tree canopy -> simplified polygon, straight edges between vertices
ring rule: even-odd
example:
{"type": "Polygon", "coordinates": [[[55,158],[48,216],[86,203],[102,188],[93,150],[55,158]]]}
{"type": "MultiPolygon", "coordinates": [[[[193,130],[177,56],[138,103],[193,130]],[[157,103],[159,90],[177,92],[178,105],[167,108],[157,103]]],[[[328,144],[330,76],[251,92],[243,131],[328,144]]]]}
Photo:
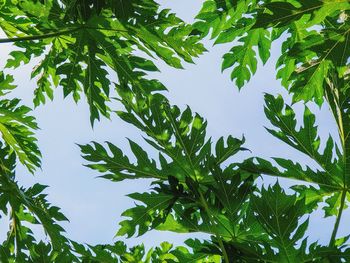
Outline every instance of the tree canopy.
{"type": "Polygon", "coordinates": [[[165,9],[154,0],[77,0],[73,1],[39,0],[6,0],[0,2],[0,27],[4,35],[0,43],[12,43],[14,50],[10,54],[0,76],[0,220],[9,220],[8,234],[0,246],[0,262],[277,262],[350,262],[349,236],[338,237],[343,211],[347,208],[350,198],[350,168],[349,61],[350,3],[346,0],[235,0],[206,0],[192,24],[186,23],[169,9],[165,9]],[[127,156],[114,142],[93,142],[79,145],[85,165],[94,170],[100,177],[114,182],[147,178],[151,180],[151,187],[147,192],[129,194],[136,204],[124,212],[117,236],[139,236],[151,230],[163,230],[178,233],[207,233],[211,238],[207,240],[188,239],[183,246],[173,247],[170,240],[147,252],[142,245],[130,248],[120,241],[110,244],[91,245],[78,243],[68,237],[60,224],[67,219],[58,208],[47,201],[46,186],[37,184],[25,189],[16,178],[16,166],[22,163],[33,175],[41,166],[41,155],[35,135],[38,125],[31,109],[18,99],[8,99],[7,94],[17,87],[13,83],[17,68],[29,63],[34,66],[30,77],[36,81],[32,105],[37,106],[53,99],[53,89],[62,89],[64,97],[72,96],[76,102],[82,98],[89,104],[91,125],[103,118],[120,118],[142,133],[145,140],[158,154],[155,160],[136,142],[129,140],[132,156],[127,156]],[[271,43],[281,43],[281,51],[276,61],[276,77],[291,96],[293,103],[305,103],[302,124],[298,122],[293,105],[286,104],[282,97],[265,94],[265,114],[270,123],[269,133],[316,163],[316,167],[279,157],[265,158],[253,155],[242,161],[236,155],[246,150],[244,138],[222,137],[215,141],[206,132],[206,119],[188,107],[184,109],[171,103],[167,97],[166,87],[158,80],[150,78],[150,73],[158,70],[158,60],[164,61],[169,67],[182,68],[183,63],[191,63],[207,50],[202,43],[207,37],[216,45],[229,42],[232,47],[222,58],[222,70],[230,70],[234,85],[241,90],[258,70],[258,60],[265,64],[270,58],[271,43]],[[308,241],[309,216],[320,209],[324,209],[324,217],[334,217],[335,221],[328,244],[308,241]],[[318,116],[311,111],[312,104],[320,106],[326,105],[332,113],[338,130],[338,136],[331,136],[322,143],[316,122],[318,116]],[[257,180],[267,176],[292,179],[294,186],[288,188],[278,182],[274,184],[259,184],[257,180]],[[41,225],[48,237],[46,241],[36,237],[33,228],[41,225]]]}

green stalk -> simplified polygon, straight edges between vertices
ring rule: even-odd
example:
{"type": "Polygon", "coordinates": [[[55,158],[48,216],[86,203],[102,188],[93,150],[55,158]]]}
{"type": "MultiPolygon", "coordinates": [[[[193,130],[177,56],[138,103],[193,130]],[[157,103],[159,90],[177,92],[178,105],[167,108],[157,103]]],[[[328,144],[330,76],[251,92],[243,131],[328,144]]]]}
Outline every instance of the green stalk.
{"type": "Polygon", "coordinates": [[[81,25],[81,26],[70,29],[63,30],[55,32],[44,34],[28,36],[11,38],[0,38],[0,43],[10,43],[22,41],[38,40],[43,39],[65,35],[73,33],[80,30],[81,29],[86,29],[103,30],[121,32],[127,33],[128,31],[126,30],[109,28],[95,27],[93,27],[85,25],[81,25]]]}
{"type": "MultiPolygon", "coordinates": [[[[212,218],[212,215],[210,214],[210,210],[206,201],[200,189],[198,189],[199,191],[200,198],[202,205],[206,211],[206,212],[208,215],[212,226],[215,228],[216,228],[215,224],[215,222],[212,218]]],[[[218,233],[217,234],[216,229],[215,230],[215,235],[223,254],[224,261],[225,263],[229,263],[230,262],[228,256],[228,255],[222,240],[218,233]]]]}
{"type": "Polygon", "coordinates": [[[337,233],[341,219],[344,208],[346,195],[347,191],[345,188],[342,192],[340,208],[339,207],[339,212],[336,219],[332,234],[331,239],[329,245],[330,246],[334,246],[336,238],[337,233]]]}
{"type": "MultiPolygon", "coordinates": [[[[229,263],[230,262],[228,256],[228,255],[221,237],[220,236],[217,232],[215,221],[211,213],[207,202],[204,197],[202,192],[201,191],[199,183],[196,174],[194,174],[195,181],[198,183],[198,191],[200,199],[200,202],[208,216],[210,221],[210,225],[212,225],[215,231],[215,235],[218,242],[223,255],[224,261],[225,263],[229,263]]],[[[168,107],[165,108],[168,114],[169,114],[168,117],[171,123],[176,132],[176,134],[179,134],[178,138],[180,139],[180,142],[183,147],[185,151],[189,161],[193,169],[194,169],[194,167],[192,163],[190,155],[186,152],[186,147],[181,138],[181,133],[178,131],[173,119],[174,118],[169,117],[171,114],[168,107]]],[[[192,175],[188,173],[189,176],[192,177],[192,175]]]]}
{"type": "Polygon", "coordinates": [[[341,107],[341,103],[338,92],[331,82],[329,84],[329,89],[326,89],[326,99],[335,119],[338,127],[338,132],[340,137],[343,153],[342,157],[344,166],[343,177],[343,188],[341,197],[341,201],[339,209],[333,229],[329,244],[329,246],[334,246],[341,219],[345,204],[347,192],[347,184],[346,180],[348,175],[347,176],[347,172],[346,147],[347,143],[345,135],[348,131],[344,131],[343,112],[341,107]]]}
{"type": "Polygon", "coordinates": [[[70,34],[75,32],[83,28],[82,26],[74,28],[71,29],[54,32],[45,34],[35,35],[21,37],[9,38],[0,38],[0,43],[10,43],[22,41],[39,40],[53,37],[57,37],[57,36],[70,34]]]}

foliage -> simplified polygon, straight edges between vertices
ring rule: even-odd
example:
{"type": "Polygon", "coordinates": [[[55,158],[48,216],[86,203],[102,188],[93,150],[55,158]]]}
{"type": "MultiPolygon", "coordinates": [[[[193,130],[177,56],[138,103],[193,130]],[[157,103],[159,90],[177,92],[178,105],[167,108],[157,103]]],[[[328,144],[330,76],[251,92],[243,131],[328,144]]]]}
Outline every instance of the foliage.
{"type": "MultiPolygon", "coordinates": [[[[300,166],[289,161],[280,159],[276,160],[287,172],[283,173],[262,158],[257,165],[251,158],[243,163],[231,163],[236,153],[243,150],[244,141],[230,137],[226,139],[221,138],[212,146],[211,140],[206,137],[206,122],[197,114],[193,114],[188,107],[182,113],[178,107],[170,105],[165,97],[157,93],[146,96],[135,94],[129,89],[120,94],[126,110],[117,113],[121,118],[135,126],[146,134],[145,141],[159,152],[159,161],[150,159],[142,147],[129,140],[130,146],[137,162],[132,164],[117,146],[107,142],[107,148],[95,142],[81,147],[84,159],[89,161],[88,166],[102,173],[102,177],[115,181],[128,179],[153,178],[151,191],[143,193],[133,193],[128,196],[136,201],[136,206],[127,210],[122,215],[128,218],[120,223],[120,228],[117,234],[129,237],[142,234],[153,229],[186,233],[199,232],[211,235],[211,242],[206,243],[203,249],[210,255],[219,255],[229,262],[310,262],[332,258],[333,262],[339,262],[349,258],[347,245],[341,250],[334,246],[326,247],[321,244],[307,242],[306,233],[308,226],[308,216],[322,200],[323,196],[331,197],[326,201],[335,212],[340,204],[335,202],[333,194],[342,193],[342,178],[328,178],[327,172],[315,172],[310,169],[302,178],[297,177],[300,166]],[[295,187],[296,191],[293,195],[286,194],[278,183],[266,189],[257,187],[255,180],[261,174],[287,177],[320,184],[321,190],[300,185],[295,187]],[[329,187],[325,182],[330,180],[329,187]],[[322,196],[317,195],[326,191],[322,196]]],[[[314,156],[333,169],[339,166],[339,174],[343,172],[339,164],[326,155],[333,150],[334,142],[330,139],[324,155],[317,153],[318,147],[317,140],[310,136],[311,130],[301,129],[293,136],[285,132],[278,133],[271,130],[271,133],[292,144],[292,138],[306,139],[305,148],[311,147],[314,156]]],[[[282,111],[284,105],[282,99],[267,96],[266,116],[271,117],[273,124],[283,129],[282,123],[291,123],[295,120],[290,107],[284,116],[282,111]]],[[[315,130],[313,117],[308,110],[305,119],[307,129],[315,130]]]]}
{"type": "Polygon", "coordinates": [[[281,80],[282,84],[292,92],[294,101],[302,100],[306,101],[313,100],[319,104],[323,102],[324,90],[328,79],[337,74],[342,79],[347,78],[347,62],[349,55],[347,42],[349,30],[348,18],[350,6],[349,2],[345,0],[325,0],[309,1],[305,0],[289,1],[285,0],[277,1],[264,0],[260,1],[232,1],[206,0],[203,5],[202,9],[197,16],[197,21],[193,26],[205,36],[211,32],[210,36],[215,40],[215,44],[234,42],[239,42],[223,58],[222,69],[233,67],[231,78],[236,81],[236,85],[240,88],[247,82],[256,71],[258,63],[256,53],[257,49],[262,63],[266,63],[270,56],[270,48],[273,41],[282,41],[281,54],[277,61],[276,66],[278,71],[277,76],[281,80]]]}
{"type": "Polygon", "coordinates": [[[16,68],[24,63],[28,63],[34,57],[40,56],[42,60],[35,67],[32,74],[32,78],[37,78],[38,85],[34,93],[34,102],[36,106],[46,101],[46,97],[53,99],[53,87],[62,86],[65,97],[71,94],[75,101],[79,100],[82,92],[86,95],[87,101],[90,107],[92,124],[102,114],[108,117],[111,112],[107,104],[113,83],[109,80],[112,73],[116,73],[119,85],[129,85],[147,92],[155,86],[159,86],[156,80],[149,80],[144,77],[145,72],[159,70],[148,57],[158,57],[171,66],[181,68],[181,59],[192,63],[192,58],[197,56],[205,50],[202,44],[198,42],[198,37],[190,34],[193,28],[184,22],[169,10],[165,9],[161,10],[158,4],[153,0],[121,1],[61,1],[52,0],[46,1],[12,1],[8,0],[1,10],[0,15],[0,27],[9,38],[1,42],[14,42],[19,49],[11,52],[6,65],[7,68],[16,68]],[[144,58],[134,54],[135,48],[143,53],[144,58]]]}
{"type": "Polygon", "coordinates": [[[10,53],[4,71],[0,73],[0,161],[0,217],[3,221],[9,218],[9,231],[0,248],[0,262],[289,262],[350,262],[349,236],[339,238],[337,234],[343,212],[347,207],[349,199],[350,156],[349,77],[349,1],[343,0],[268,0],[256,1],[206,0],[191,26],[166,9],[162,9],[154,0],[112,1],[74,1],[38,0],[23,1],[5,0],[0,6],[0,27],[6,36],[0,43],[13,43],[15,50],[10,53]],[[128,249],[123,242],[94,246],[69,240],[59,222],[67,220],[58,208],[50,204],[45,193],[46,186],[38,184],[28,188],[21,187],[16,178],[16,166],[21,162],[32,174],[41,164],[41,156],[35,135],[38,126],[28,107],[21,104],[20,99],[8,99],[6,95],[16,88],[12,74],[15,69],[39,59],[30,76],[38,81],[34,94],[34,106],[42,104],[53,97],[55,87],[62,87],[64,96],[72,95],[76,102],[84,95],[90,108],[91,125],[102,116],[110,117],[118,103],[123,108],[117,112],[118,117],[142,132],[146,143],[158,153],[158,158],[152,159],[142,146],[129,139],[134,162],[119,148],[111,142],[103,144],[96,142],[80,146],[86,165],[108,180],[115,182],[145,178],[151,180],[151,187],[147,192],[128,194],[135,202],[135,206],[126,210],[117,235],[126,237],[139,236],[151,230],[171,231],[178,233],[206,233],[208,240],[188,239],[184,246],[174,247],[167,241],[148,251],[141,245],[128,249]],[[258,55],[263,65],[269,60],[273,41],[281,42],[281,52],[276,64],[276,76],[291,95],[293,103],[306,103],[301,126],[292,106],[285,103],[281,96],[265,95],[265,113],[272,126],[266,131],[315,162],[314,167],[279,157],[266,160],[260,157],[251,157],[242,161],[236,155],[244,151],[244,137],[240,139],[230,136],[213,141],[206,133],[207,122],[198,114],[171,104],[164,94],[166,88],[158,80],[150,78],[147,73],[159,70],[153,60],[158,59],[175,68],[182,68],[182,62],[191,62],[206,50],[200,40],[208,36],[217,44],[232,43],[233,47],[223,57],[222,70],[232,68],[231,77],[240,89],[252,78],[259,67],[258,55]],[[336,217],[329,243],[309,242],[309,216],[322,207],[326,217],[336,217]],[[308,106],[313,103],[328,106],[334,117],[340,135],[320,138],[315,115],[308,106]],[[282,178],[270,186],[256,180],[268,176],[282,178]],[[44,241],[37,238],[36,225],[41,226],[49,240],[44,241]],[[294,185],[288,190],[281,179],[291,179],[294,185]]]}

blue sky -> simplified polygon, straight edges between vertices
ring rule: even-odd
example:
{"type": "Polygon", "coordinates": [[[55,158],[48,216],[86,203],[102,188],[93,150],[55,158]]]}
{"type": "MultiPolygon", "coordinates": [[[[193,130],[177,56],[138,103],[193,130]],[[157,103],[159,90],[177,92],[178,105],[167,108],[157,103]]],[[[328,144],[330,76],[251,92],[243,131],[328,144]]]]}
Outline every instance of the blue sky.
{"type": "MultiPolygon", "coordinates": [[[[28,186],[36,181],[51,186],[47,191],[51,202],[60,207],[71,222],[63,224],[70,239],[94,244],[112,242],[118,227],[118,223],[121,219],[120,214],[126,209],[132,206],[133,202],[124,195],[133,192],[148,190],[148,182],[144,180],[115,183],[101,179],[96,179],[97,173],[83,166],[83,161],[76,143],[84,144],[94,140],[100,142],[109,141],[124,149],[126,153],[130,153],[126,137],[138,142],[147,149],[150,149],[142,140],[140,132],[135,128],[123,122],[114,116],[111,121],[104,119],[92,129],[90,125],[88,107],[83,99],[77,106],[71,98],[62,99],[62,89],[55,91],[55,100],[35,109],[34,113],[41,129],[36,133],[43,156],[43,168],[34,177],[21,167],[17,170],[20,183],[28,186]]],[[[279,156],[296,160],[306,164],[315,165],[314,163],[268,134],[263,126],[269,126],[263,111],[263,92],[275,94],[282,93],[288,102],[290,99],[284,89],[275,78],[275,62],[280,49],[278,43],[273,46],[271,59],[264,67],[260,66],[257,73],[240,93],[229,78],[229,72],[221,73],[221,58],[231,45],[223,45],[212,47],[212,43],[205,41],[209,51],[196,61],[195,65],[185,64],[185,70],[175,70],[158,61],[161,71],[153,76],[159,78],[169,89],[168,97],[172,103],[182,107],[188,105],[208,120],[208,135],[216,139],[221,136],[232,135],[239,138],[244,134],[247,142],[246,147],[252,151],[252,155],[264,157],[279,156]]],[[[17,70],[14,74],[18,88],[11,96],[18,96],[28,105],[32,105],[32,94],[36,84],[28,79],[33,63],[17,70]]],[[[186,0],[170,1],[161,0],[164,7],[170,7],[181,17],[190,22],[200,7],[202,1],[196,0],[190,1],[186,0]]],[[[148,247],[166,240],[178,244],[190,236],[163,232],[151,232],[142,237],[129,239],[128,244],[146,243],[148,247]]],[[[311,220],[311,228],[312,240],[328,241],[334,219],[321,220],[322,212],[318,212],[311,220]],[[320,228],[320,224],[329,226],[320,228]]],[[[321,136],[325,136],[329,133],[336,134],[335,125],[327,108],[320,109],[311,106],[314,111],[320,114],[319,122],[321,136]]],[[[10,45],[3,45],[0,54],[3,59],[10,49],[10,45]]],[[[345,212],[344,221],[350,218],[349,212],[345,212]]],[[[299,113],[303,106],[297,103],[296,107],[299,113]]],[[[340,233],[345,231],[345,225],[341,224],[340,233]]],[[[4,229],[3,222],[0,226],[0,236],[4,229]]]]}

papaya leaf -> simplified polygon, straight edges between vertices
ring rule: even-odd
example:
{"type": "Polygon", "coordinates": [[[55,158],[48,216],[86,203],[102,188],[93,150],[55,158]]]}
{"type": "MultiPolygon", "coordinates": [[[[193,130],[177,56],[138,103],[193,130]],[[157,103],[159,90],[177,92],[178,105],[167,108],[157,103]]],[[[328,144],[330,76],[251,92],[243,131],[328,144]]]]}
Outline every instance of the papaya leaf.
{"type": "Polygon", "coordinates": [[[33,130],[39,129],[35,120],[35,118],[29,115],[30,109],[24,105],[20,105],[20,99],[14,99],[12,100],[0,100],[0,131],[3,141],[10,147],[11,151],[15,152],[20,162],[27,167],[30,172],[34,172],[35,168],[40,167],[41,163],[40,159],[41,155],[37,145],[37,140],[34,136],[33,130]]]}
{"type": "Polygon", "coordinates": [[[236,80],[236,84],[239,89],[243,87],[245,83],[249,81],[252,75],[256,73],[257,67],[257,62],[255,48],[258,48],[259,54],[261,59],[265,64],[268,59],[270,55],[270,46],[271,44],[269,31],[262,29],[256,29],[248,32],[248,34],[238,40],[243,45],[237,45],[232,48],[229,53],[227,53],[223,56],[222,71],[233,66],[233,70],[231,74],[231,79],[236,80]]]}
{"type": "Polygon", "coordinates": [[[298,129],[295,113],[291,107],[285,104],[281,96],[275,97],[267,94],[265,97],[266,106],[265,107],[265,113],[270,122],[278,129],[267,129],[270,133],[287,144],[308,156],[315,161],[319,165],[329,178],[328,180],[334,180],[335,184],[342,185],[344,182],[342,157],[340,152],[332,137],[329,137],[327,141],[326,146],[322,153],[320,151],[320,140],[315,123],[315,116],[306,106],[305,109],[303,119],[303,126],[298,129]]]}
{"type": "Polygon", "coordinates": [[[0,174],[0,210],[4,215],[8,215],[10,219],[10,227],[5,240],[2,246],[2,251],[0,257],[1,261],[13,257],[9,255],[16,254],[16,260],[27,260],[28,251],[34,253],[33,257],[37,257],[33,248],[46,247],[36,242],[31,226],[41,224],[46,234],[49,236],[52,248],[55,252],[65,250],[70,251],[69,244],[69,240],[63,235],[64,231],[58,222],[67,220],[58,207],[51,205],[46,198],[47,194],[43,193],[47,186],[36,184],[28,188],[20,187],[16,181],[15,174],[16,160],[16,156],[9,146],[4,147],[1,143],[0,145],[1,149],[0,153],[1,161],[0,174]],[[16,251],[14,251],[13,244],[16,244],[16,251]]]}

